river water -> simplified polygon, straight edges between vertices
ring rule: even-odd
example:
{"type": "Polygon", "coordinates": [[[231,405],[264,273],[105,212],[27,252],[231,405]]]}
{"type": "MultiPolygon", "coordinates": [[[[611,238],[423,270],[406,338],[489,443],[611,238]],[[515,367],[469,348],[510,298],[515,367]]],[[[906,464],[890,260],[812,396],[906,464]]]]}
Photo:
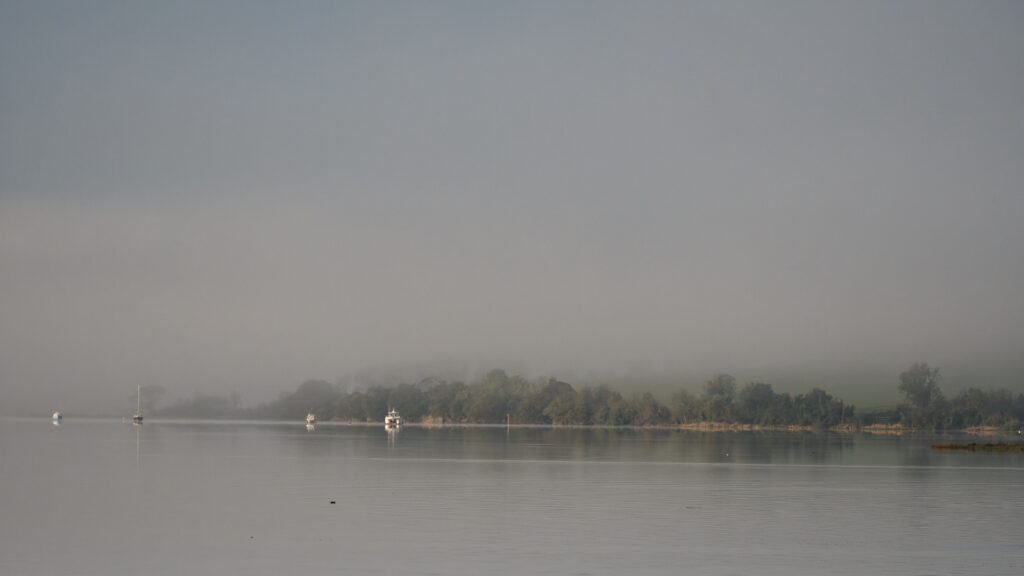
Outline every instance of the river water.
{"type": "Polygon", "coordinates": [[[148,422],[141,428],[116,421],[66,419],[59,427],[46,420],[0,419],[0,575],[316,574],[928,574],[1024,574],[1024,455],[931,452],[932,435],[912,436],[483,427],[407,428],[391,434],[378,425],[320,425],[308,432],[303,424],[148,422]]]}

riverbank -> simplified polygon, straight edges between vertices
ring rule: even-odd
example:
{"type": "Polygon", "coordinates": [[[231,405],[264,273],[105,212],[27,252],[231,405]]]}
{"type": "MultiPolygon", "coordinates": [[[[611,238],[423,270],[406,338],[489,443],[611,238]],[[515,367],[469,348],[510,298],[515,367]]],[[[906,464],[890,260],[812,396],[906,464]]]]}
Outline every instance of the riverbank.
{"type": "Polygon", "coordinates": [[[1009,443],[1005,442],[991,443],[967,443],[941,442],[932,444],[932,450],[949,451],[958,451],[1010,453],[1024,453],[1024,443],[1009,443]]]}

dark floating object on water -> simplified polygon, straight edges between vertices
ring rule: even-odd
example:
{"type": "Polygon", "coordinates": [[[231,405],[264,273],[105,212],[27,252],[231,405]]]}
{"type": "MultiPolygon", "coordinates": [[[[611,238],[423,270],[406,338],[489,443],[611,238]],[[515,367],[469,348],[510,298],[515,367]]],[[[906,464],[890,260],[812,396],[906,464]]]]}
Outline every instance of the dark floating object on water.
{"type": "Polygon", "coordinates": [[[333,500],[329,502],[331,503],[329,504],[333,504],[332,505],[336,503],[337,502],[333,500]]]}
{"type": "Polygon", "coordinates": [[[967,443],[942,442],[931,445],[932,450],[948,450],[996,452],[1024,453],[1024,443],[1010,443],[1004,442],[980,444],[975,442],[967,443]]]}

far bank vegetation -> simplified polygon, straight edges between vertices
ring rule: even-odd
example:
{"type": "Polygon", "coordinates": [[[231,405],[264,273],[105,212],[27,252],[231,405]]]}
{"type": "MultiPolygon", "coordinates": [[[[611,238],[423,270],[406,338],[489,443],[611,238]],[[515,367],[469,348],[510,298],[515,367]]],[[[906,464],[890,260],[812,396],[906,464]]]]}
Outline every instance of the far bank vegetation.
{"type": "Polygon", "coordinates": [[[939,371],[919,362],[900,375],[898,388],[906,402],[893,409],[864,413],[817,387],[803,394],[777,393],[769,383],[751,382],[739,387],[734,377],[721,373],[708,380],[698,395],[681,388],[666,405],[647,392],[626,396],[606,386],[575,386],[555,379],[529,380],[494,369],[478,381],[467,383],[429,378],[414,384],[378,385],[347,392],[326,381],[313,380],[302,383],[293,393],[285,393],[276,401],[248,409],[239,408],[238,397],[201,396],[155,411],[160,417],[246,418],[300,420],[312,412],[322,421],[380,421],[389,408],[398,408],[407,422],[443,424],[529,424],[533,425],[675,427],[699,429],[827,429],[842,428],[964,429],[974,427],[1017,428],[1024,419],[1024,394],[1014,395],[1007,390],[967,389],[948,401],[939,389],[939,371]]]}

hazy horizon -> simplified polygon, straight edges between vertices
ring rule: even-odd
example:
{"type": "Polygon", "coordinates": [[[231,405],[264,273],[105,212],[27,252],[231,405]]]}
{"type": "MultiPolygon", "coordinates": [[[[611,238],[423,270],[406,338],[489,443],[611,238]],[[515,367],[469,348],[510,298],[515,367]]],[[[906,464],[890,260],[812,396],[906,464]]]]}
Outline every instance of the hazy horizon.
{"type": "Polygon", "coordinates": [[[898,373],[917,361],[940,368],[947,395],[969,386],[1024,391],[1024,187],[1024,5],[1017,3],[904,2],[727,4],[706,2],[337,3],[191,2],[162,5],[39,1],[0,3],[0,413],[117,412],[138,385],[163,385],[170,398],[237,391],[247,405],[272,399],[311,378],[337,381],[371,367],[453,366],[472,375],[492,368],[571,381],[670,382],[695,390],[715,372],[771,383],[780,391],[801,392],[815,386],[862,405],[895,401],[898,373]]]}

